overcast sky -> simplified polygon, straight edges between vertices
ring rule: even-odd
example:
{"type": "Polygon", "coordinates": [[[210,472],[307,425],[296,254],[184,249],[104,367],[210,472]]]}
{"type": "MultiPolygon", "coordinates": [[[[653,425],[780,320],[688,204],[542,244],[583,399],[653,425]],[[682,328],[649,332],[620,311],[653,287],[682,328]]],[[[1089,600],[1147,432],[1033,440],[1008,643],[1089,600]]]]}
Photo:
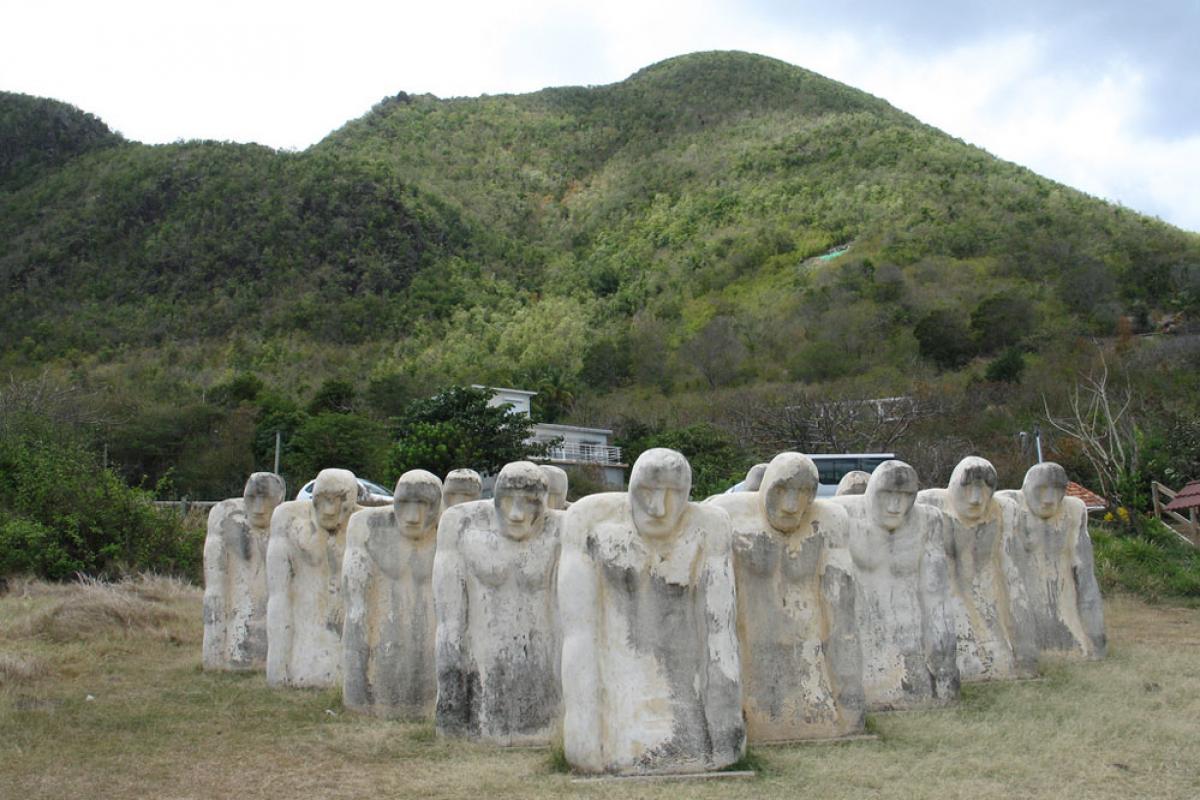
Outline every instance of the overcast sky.
{"type": "Polygon", "coordinates": [[[452,96],[532,91],[547,86],[611,83],[663,58],[700,50],[739,49],[777,57],[870,92],[951,134],[1052,178],[1197,232],[1200,224],[1200,0],[933,0],[929,2],[794,0],[658,2],[651,0],[424,2],[221,0],[186,4],[162,0],[0,0],[0,15],[7,31],[0,52],[0,89],[62,99],[97,115],[128,138],[149,143],[208,138],[303,149],[397,91],[452,96]]]}

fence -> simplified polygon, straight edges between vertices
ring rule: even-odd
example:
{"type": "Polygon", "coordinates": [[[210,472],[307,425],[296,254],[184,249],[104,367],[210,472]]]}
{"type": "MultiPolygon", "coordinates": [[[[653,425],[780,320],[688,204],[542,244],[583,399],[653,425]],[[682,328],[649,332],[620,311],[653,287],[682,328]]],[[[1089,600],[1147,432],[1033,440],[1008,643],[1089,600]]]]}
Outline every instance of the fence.
{"type": "Polygon", "coordinates": [[[1172,529],[1183,539],[1194,547],[1200,547],[1200,522],[1197,518],[1197,508],[1190,509],[1187,517],[1174,511],[1168,510],[1164,507],[1177,496],[1177,492],[1155,481],[1151,482],[1153,506],[1155,517],[1172,529]]]}

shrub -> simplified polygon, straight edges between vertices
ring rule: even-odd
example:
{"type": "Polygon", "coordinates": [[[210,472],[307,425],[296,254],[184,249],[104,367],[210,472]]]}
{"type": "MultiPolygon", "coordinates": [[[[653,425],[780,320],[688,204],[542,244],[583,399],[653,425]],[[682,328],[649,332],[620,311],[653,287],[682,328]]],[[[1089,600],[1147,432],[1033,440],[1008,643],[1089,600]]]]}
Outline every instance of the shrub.
{"type": "Polygon", "coordinates": [[[198,579],[201,559],[202,532],[188,529],[177,515],[158,510],[150,503],[152,493],[127,487],[113,471],[101,468],[94,454],[75,443],[8,435],[0,440],[0,545],[0,574],[29,573],[56,581],[78,573],[109,577],[144,569],[198,579]]]}

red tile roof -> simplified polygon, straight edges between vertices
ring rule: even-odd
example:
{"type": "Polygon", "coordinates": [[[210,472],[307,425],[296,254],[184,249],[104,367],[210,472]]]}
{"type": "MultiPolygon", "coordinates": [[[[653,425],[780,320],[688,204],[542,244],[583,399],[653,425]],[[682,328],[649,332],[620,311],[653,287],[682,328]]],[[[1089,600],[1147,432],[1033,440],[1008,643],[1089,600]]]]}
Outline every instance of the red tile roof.
{"type": "Polygon", "coordinates": [[[1107,508],[1108,504],[1103,498],[1079,484],[1074,482],[1068,482],[1066,492],[1067,496],[1075,497],[1084,502],[1085,506],[1088,511],[1101,510],[1107,508]]]}
{"type": "Polygon", "coordinates": [[[1166,510],[1178,512],[1192,508],[1200,507],[1200,481],[1193,481],[1185,485],[1172,501],[1165,506],[1166,510]]]}

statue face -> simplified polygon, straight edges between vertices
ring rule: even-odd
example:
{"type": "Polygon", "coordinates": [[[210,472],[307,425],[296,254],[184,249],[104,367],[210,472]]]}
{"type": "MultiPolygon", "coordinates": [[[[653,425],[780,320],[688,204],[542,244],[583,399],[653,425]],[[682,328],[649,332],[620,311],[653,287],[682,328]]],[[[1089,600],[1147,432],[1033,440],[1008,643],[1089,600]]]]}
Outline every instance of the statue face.
{"type": "Polygon", "coordinates": [[[532,489],[511,489],[496,494],[495,502],[501,533],[508,538],[517,541],[525,540],[540,530],[545,514],[546,504],[545,495],[532,489]]]}
{"type": "Polygon", "coordinates": [[[641,535],[652,538],[665,538],[675,532],[688,503],[688,487],[679,485],[677,481],[663,480],[661,476],[651,476],[632,485],[629,490],[634,524],[641,535]]]}
{"type": "Polygon", "coordinates": [[[401,484],[397,488],[394,497],[393,506],[396,522],[401,534],[408,539],[421,539],[435,530],[439,512],[440,492],[437,503],[428,497],[401,484]]]}
{"type": "Polygon", "coordinates": [[[793,476],[786,479],[764,484],[760,491],[764,493],[764,505],[768,522],[776,529],[786,533],[796,530],[800,525],[816,494],[816,488],[801,476],[793,476]]]}
{"type": "Polygon", "coordinates": [[[1043,519],[1050,519],[1057,513],[1065,496],[1065,487],[1056,485],[1052,482],[1044,480],[1036,480],[1028,483],[1023,488],[1026,503],[1031,512],[1043,519]]]}
{"type": "Polygon", "coordinates": [[[334,534],[348,522],[349,517],[353,512],[356,503],[339,490],[320,491],[319,486],[313,497],[313,505],[319,527],[329,533],[334,534]]]}
{"type": "Polygon", "coordinates": [[[247,520],[252,528],[259,529],[269,529],[271,517],[275,508],[280,504],[282,498],[263,492],[253,491],[244,495],[245,508],[247,520]]]}
{"type": "Polygon", "coordinates": [[[986,482],[982,480],[972,480],[965,483],[955,482],[948,488],[952,505],[956,514],[962,522],[973,523],[978,522],[984,517],[993,495],[993,488],[986,482]]]}
{"type": "Polygon", "coordinates": [[[888,461],[876,468],[869,481],[865,495],[869,516],[876,525],[888,531],[895,531],[905,522],[915,502],[918,486],[916,474],[912,467],[899,461],[888,461]]]}

